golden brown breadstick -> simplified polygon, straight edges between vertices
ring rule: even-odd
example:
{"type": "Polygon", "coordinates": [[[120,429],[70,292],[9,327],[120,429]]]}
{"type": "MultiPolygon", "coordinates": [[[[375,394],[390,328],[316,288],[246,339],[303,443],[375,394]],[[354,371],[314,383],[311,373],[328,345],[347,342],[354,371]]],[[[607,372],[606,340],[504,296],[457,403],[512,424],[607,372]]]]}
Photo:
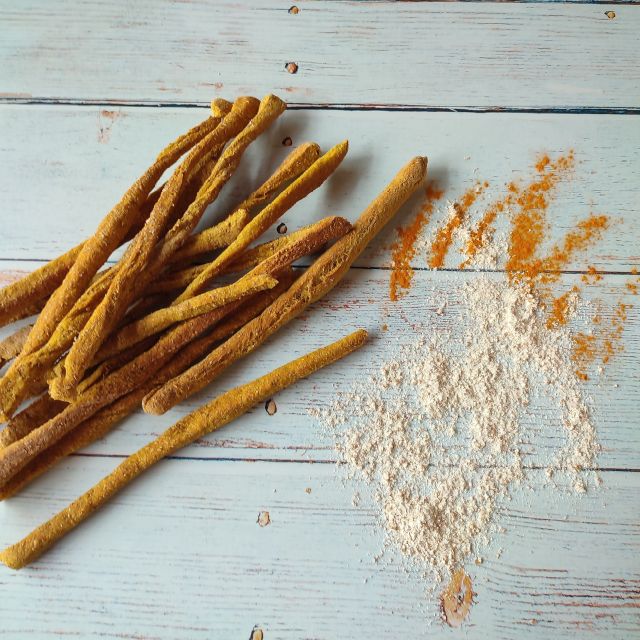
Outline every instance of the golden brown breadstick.
{"type": "Polygon", "coordinates": [[[220,122],[218,118],[210,117],[177,139],[162,151],[151,166],[125,193],[121,200],[100,223],[94,235],[85,242],[60,286],[53,293],[40,315],[23,350],[25,356],[46,343],[58,324],[80,296],[99,268],[109,256],[120,244],[134,222],[137,214],[155,184],[165,171],[179,159],[188,149],[215,130],[220,122]]]}
{"type": "Polygon", "coordinates": [[[173,425],[154,440],[127,458],[113,471],[58,514],[32,532],[21,541],[5,549],[0,555],[0,561],[12,569],[19,569],[34,561],[55,543],[89,516],[141,473],[165,457],[203,436],[222,427],[244,414],[256,404],[270,397],[299,380],[306,377],[352,352],[363,345],[367,337],[366,331],[360,330],[340,340],[306,355],[278,368],[266,375],[227,392],[173,425]]]}
{"type": "Polygon", "coordinates": [[[174,303],[180,302],[200,292],[205,288],[212,278],[219,274],[225,267],[239,257],[243,251],[287,210],[322,184],[335,170],[346,154],[348,149],[348,142],[344,141],[331,149],[317,160],[300,176],[292,183],[258,214],[241,232],[234,242],[206,267],[177,299],[174,303]]]}
{"type": "MultiPolygon", "coordinates": [[[[147,221],[128,249],[108,290],[75,340],[65,360],[65,385],[71,388],[78,383],[104,340],[123,315],[135,296],[136,280],[147,269],[157,243],[165,232],[176,200],[183,190],[185,182],[198,166],[201,159],[208,153],[242,131],[258,110],[258,101],[248,96],[235,101],[231,110],[214,130],[196,144],[168,181],[147,221]]],[[[186,214],[173,226],[184,226],[183,219],[190,214],[191,205],[186,214]]],[[[217,167],[224,156],[224,152],[216,166],[217,167]]],[[[197,224],[199,215],[192,225],[197,224]]],[[[204,212],[205,205],[200,213],[204,212]]]]}
{"type": "Polygon", "coordinates": [[[66,405],[66,403],[51,398],[48,393],[45,393],[14,417],[0,432],[0,448],[5,447],[20,439],[61,411],[66,405]]]}
{"type": "Polygon", "coordinates": [[[16,357],[20,352],[33,325],[26,325],[4,339],[0,341],[0,368],[8,361],[16,357]]]}
{"type": "Polygon", "coordinates": [[[171,265],[176,265],[191,262],[195,258],[199,256],[227,246],[233,242],[242,229],[247,223],[249,219],[249,212],[245,209],[238,209],[218,223],[203,231],[190,237],[185,243],[183,247],[171,259],[171,265]]]}
{"type": "Polygon", "coordinates": [[[312,142],[307,142],[294,149],[283,161],[270,177],[257,189],[252,193],[237,207],[251,212],[257,207],[269,201],[287,184],[298,177],[317,161],[321,153],[319,145],[312,142]]]}
{"type": "Polygon", "coordinates": [[[0,289],[0,327],[22,317],[24,308],[36,303],[52,293],[62,282],[65,276],[80,253],[83,245],[81,244],[16,281],[0,289]]]}
{"type": "Polygon", "coordinates": [[[235,301],[276,286],[279,281],[268,275],[256,275],[226,286],[217,288],[189,299],[182,303],[158,310],[126,326],[106,341],[96,356],[98,360],[107,358],[150,336],[157,334],[173,324],[198,316],[235,301]]]}
{"type": "Polygon", "coordinates": [[[276,331],[329,291],[340,281],[351,265],[370,241],[391,218],[401,206],[424,180],[427,164],[425,158],[417,157],[405,165],[386,188],[367,208],[356,223],[353,231],[338,241],[317,259],[309,269],[295,282],[293,286],[258,317],[246,325],[199,363],[146,397],[143,402],[145,413],[162,414],[177,403],[209,384],[219,373],[232,363],[250,353],[276,331]]]}

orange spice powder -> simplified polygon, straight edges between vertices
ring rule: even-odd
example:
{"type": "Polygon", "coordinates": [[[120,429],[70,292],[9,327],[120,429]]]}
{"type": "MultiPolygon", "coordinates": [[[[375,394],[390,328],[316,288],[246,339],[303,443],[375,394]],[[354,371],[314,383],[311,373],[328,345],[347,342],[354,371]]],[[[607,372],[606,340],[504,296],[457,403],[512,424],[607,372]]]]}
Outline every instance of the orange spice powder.
{"type": "Polygon", "coordinates": [[[560,180],[566,177],[574,165],[574,155],[572,151],[552,161],[546,154],[538,160],[535,167],[539,177],[525,187],[514,192],[514,202],[518,209],[512,220],[512,228],[510,236],[509,253],[506,267],[508,272],[515,276],[524,275],[530,277],[537,275],[535,268],[541,266],[530,264],[544,236],[546,217],[550,193],[557,185],[560,180]]]}
{"type": "Polygon", "coordinates": [[[490,238],[494,223],[498,215],[504,212],[509,205],[513,203],[513,194],[510,192],[504,197],[491,204],[483,216],[469,234],[469,239],[467,245],[463,250],[467,257],[460,265],[460,269],[466,267],[470,261],[477,252],[482,249],[490,238]]]}
{"type": "Polygon", "coordinates": [[[571,290],[553,300],[551,306],[550,312],[546,322],[546,328],[551,329],[561,326],[566,325],[568,321],[570,313],[570,302],[573,294],[579,293],[578,287],[574,286],[571,290]]]}
{"type": "Polygon", "coordinates": [[[577,377],[584,381],[590,379],[586,369],[598,360],[604,365],[608,364],[614,355],[621,353],[624,349],[622,338],[628,316],[628,312],[632,305],[621,301],[616,305],[609,323],[605,323],[599,313],[594,317],[592,321],[596,329],[594,333],[576,333],[573,338],[572,358],[577,367],[576,372],[577,377]]]}
{"type": "Polygon", "coordinates": [[[531,261],[527,271],[536,274],[540,274],[541,281],[548,282],[557,280],[560,275],[560,270],[568,265],[575,254],[586,249],[595,241],[599,240],[602,236],[603,231],[609,227],[609,217],[605,215],[596,215],[592,214],[577,224],[576,229],[567,233],[561,246],[555,245],[547,258],[531,261]]]}
{"type": "Polygon", "coordinates": [[[441,268],[444,264],[445,258],[450,247],[453,241],[453,235],[456,229],[460,227],[464,220],[469,209],[488,185],[487,181],[483,183],[477,182],[464,193],[454,204],[454,213],[443,227],[439,229],[431,245],[431,256],[429,260],[429,266],[434,269],[441,268]]]}
{"type": "Polygon", "coordinates": [[[594,284],[602,279],[602,274],[597,270],[595,266],[591,265],[587,267],[587,272],[580,277],[582,281],[587,284],[594,284]]]}
{"type": "Polygon", "coordinates": [[[435,206],[435,202],[441,198],[445,191],[439,189],[432,181],[426,185],[425,198],[420,210],[412,221],[404,227],[397,227],[398,240],[392,246],[392,269],[390,279],[390,300],[397,301],[401,296],[399,289],[410,289],[414,271],[410,264],[415,255],[415,244],[422,230],[429,220],[435,206]]]}

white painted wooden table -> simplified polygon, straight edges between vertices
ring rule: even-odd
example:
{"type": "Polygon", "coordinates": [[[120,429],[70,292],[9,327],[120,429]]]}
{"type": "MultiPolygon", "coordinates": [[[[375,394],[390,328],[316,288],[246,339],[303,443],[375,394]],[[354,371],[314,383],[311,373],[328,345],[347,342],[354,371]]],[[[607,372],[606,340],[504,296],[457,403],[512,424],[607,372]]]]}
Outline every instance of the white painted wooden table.
{"type": "MultiPolygon", "coordinates": [[[[3,282],[48,260],[92,233],[98,221],[165,142],[203,117],[211,97],[276,92],[293,107],[249,154],[216,208],[232,202],[243,192],[244,180],[266,175],[286,152],[282,139],[316,139],[324,148],[348,136],[351,153],[330,183],[285,216],[291,229],[332,211],[353,218],[406,159],[417,153],[430,156],[430,173],[446,186],[448,198],[460,193],[479,175],[497,186],[529,168],[536,153],[575,150],[581,168],[573,181],[564,186],[550,214],[557,237],[592,209],[620,219],[588,260],[605,273],[596,294],[617,296],[639,256],[640,82],[637,35],[640,30],[640,6],[593,3],[422,3],[301,1],[296,15],[286,2],[226,3],[204,0],[83,1],[0,0],[0,277],[3,282]],[[291,60],[299,65],[297,75],[284,70],[291,60]]],[[[581,499],[555,497],[546,489],[519,495],[501,511],[503,556],[470,569],[478,597],[462,630],[453,631],[433,618],[438,604],[424,593],[425,584],[392,565],[375,565],[370,558],[381,542],[371,505],[351,506],[351,489],[336,478],[332,447],[319,435],[307,409],[330,401],[336,381],[342,385],[369,372],[389,344],[408,340],[406,323],[388,299],[388,234],[368,251],[338,289],[212,387],[161,418],[136,414],[101,442],[61,464],[0,508],[0,545],[12,543],[84,490],[127,455],[205,399],[362,324],[377,336],[367,350],[278,396],[274,417],[259,407],[235,424],[157,466],[32,567],[18,573],[0,569],[0,637],[248,638],[256,624],[267,638],[453,637],[482,638],[628,638],[640,635],[640,414],[639,329],[637,308],[632,308],[624,338],[625,352],[612,363],[604,383],[592,388],[604,453],[598,458],[605,486],[581,499]],[[260,511],[270,512],[269,527],[256,523],[260,511]]],[[[430,272],[418,256],[416,284],[401,306],[409,319],[425,318],[424,291],[475,277],[470,271],[430,272]]],[[[558,286],[569,288],[584,265],[580,263],[558,286]]],[[[555,446],[553,428],[541,448],[555,446]]]]}

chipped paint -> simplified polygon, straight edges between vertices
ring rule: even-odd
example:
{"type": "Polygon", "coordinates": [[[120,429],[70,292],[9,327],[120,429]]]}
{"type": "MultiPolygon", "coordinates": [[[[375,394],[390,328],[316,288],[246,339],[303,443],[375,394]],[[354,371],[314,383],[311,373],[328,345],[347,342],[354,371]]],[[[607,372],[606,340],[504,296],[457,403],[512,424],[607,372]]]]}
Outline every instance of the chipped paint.
{"type": "Polygon", "coordinates": [[[123,116],[121,111],[103,109],[98,112],[98,134],[97,138],[100,143],[105,144],[110,140],[112,127],[116,120],[123,116]]]}
{"type": "Polygon", "coordinates": [[[264,527],[268,526],[271,522],[270,517],[270,513],[267,511],[261,511],[258,516],[257,521],[260,527],[264,527]]]}
{"type": "Polygon", "coordinates": [[[471,579],[461,567],[454,574],[448,586],[443,592],[441,596],[441,608],[444,621],[451,627],[457,628],[461,626],[463,621],[468,615],[473,603],[473,592],[471,579]]]}

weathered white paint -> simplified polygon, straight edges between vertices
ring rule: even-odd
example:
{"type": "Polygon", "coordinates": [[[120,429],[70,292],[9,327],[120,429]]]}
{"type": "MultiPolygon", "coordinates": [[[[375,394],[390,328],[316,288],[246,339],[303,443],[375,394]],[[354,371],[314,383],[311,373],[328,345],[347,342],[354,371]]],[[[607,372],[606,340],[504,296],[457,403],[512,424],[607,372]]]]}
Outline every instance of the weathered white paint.
{"type": "Polygon", "coordinates": [[[635,42],[640,23],[640,13],[630,6],[591,4],[407,3],[300,1],[297,16],[286,12],[291,3],[272,0],[250,3],[219,2],[215,0],[111,2],[69,0],[53,3],[43,0],[16,3],[2,0],[0,58],[3,62],[0,91],[6,99],[55,99],[152,102],[207,103],[213,95],[279,92],[295,103],[321,103],[463,107],[557,107],[561,106],[632,107],[639,105],[640,83],[635,42]],[[290,61],[298,63],[298,73],[290,75],[284,67],[290,61]],[[604,14],[615,9],[615,20],[604,14]]]}
{"type": "MultiPolygon", "coordinates": [[[[0,571],[3,630],[8,637],[52,638],[59,635],[188,639],[201,638],[246,638],[257,623],[268,638],[363,638],[363,633],[383,638],[408,637],[442,638],[454,634],[437,622],[437,595],[425,594],[425,583],[413,574],[406,575],[394,555],[376,564],[371,557],[382,548],[372,504],[365,492],[360,507],[351,506],[352,486],[342,485],[329,464],[224,463],[174,460],[161,463],[60,543],[42,561],[19,572],[0,571]],[[269,511],[270,524],[263,528],[256,522],[260,511],[269,511]]],[[[632,636],[639,625],[636,560],[638,528],[633,506],[637,506],[640,474],[607,472],[602,490],[577,498],[543,489],[543,473],[536,473],[536,492],[523,492],[501,508],[498,522],[506,528],[480,566],[468,566],[477,595],[465,629],[455,634],[473,638],[575,638],[576,632],[595,638],[632,636]]],[[[19,497],[1,506],[0,545],[14,541],[119,462],[103,458],[73,458],[19,497]]],[[[314,384],[310,379],[299,384],[301,390],[314,384]]]]}
{"type": "MultiPolygon", "coordinates": [[[[551,242],[561,238],[569,227],[592,212],[609,214],[616,222],[590,254],[588,263],[607,271],[626,271],[640,263],[636,168],[640,163],[640,131],[635,116],[594,115],[347,112],[303,110],[286,112],[266,135],[247,151],[237,173],[211,210],[211,217],[227,212],[284,158],[289,149],[281,141],[289,135],[295,144],[314,139],[325,149],[348,137],[351,151],[328,184],[294,207],[283,219],[291,229],[332,213],[353,219],[412,155],[428,155],[430,177],[447,189],[443,199],[455,199],[478,179],[490,181],[487,198],[479,202],[475,216],[513,180],[529,180],[536,158],[545,151],[553,156],[575,149],[577,163],[574,177],[561,184],[549,210],[551,242]]],[[[207,110],[132,108],[116,109],[106,117],[100,107],[57,107],[0,105],[0,126],[4,134],[0,151],[0,202],[0,258],[27,259],[55,257],[93,232],[102,216],[118,201],[124,191],[152,161],[163,145],[205,117],[207,110]]],[[[358,264],[377,267],[388,262],[388,252],[380,250],[393,235],[386,232],[358,264]]],[[[400,224],[414,211],[410,205],[393,223],[400,224]]],[[[572,266],[578,269],[587,267],[583,259],[572,266]]],[[[451,260],[446,266],[456,267],[461,260],[451,260]]]]}

